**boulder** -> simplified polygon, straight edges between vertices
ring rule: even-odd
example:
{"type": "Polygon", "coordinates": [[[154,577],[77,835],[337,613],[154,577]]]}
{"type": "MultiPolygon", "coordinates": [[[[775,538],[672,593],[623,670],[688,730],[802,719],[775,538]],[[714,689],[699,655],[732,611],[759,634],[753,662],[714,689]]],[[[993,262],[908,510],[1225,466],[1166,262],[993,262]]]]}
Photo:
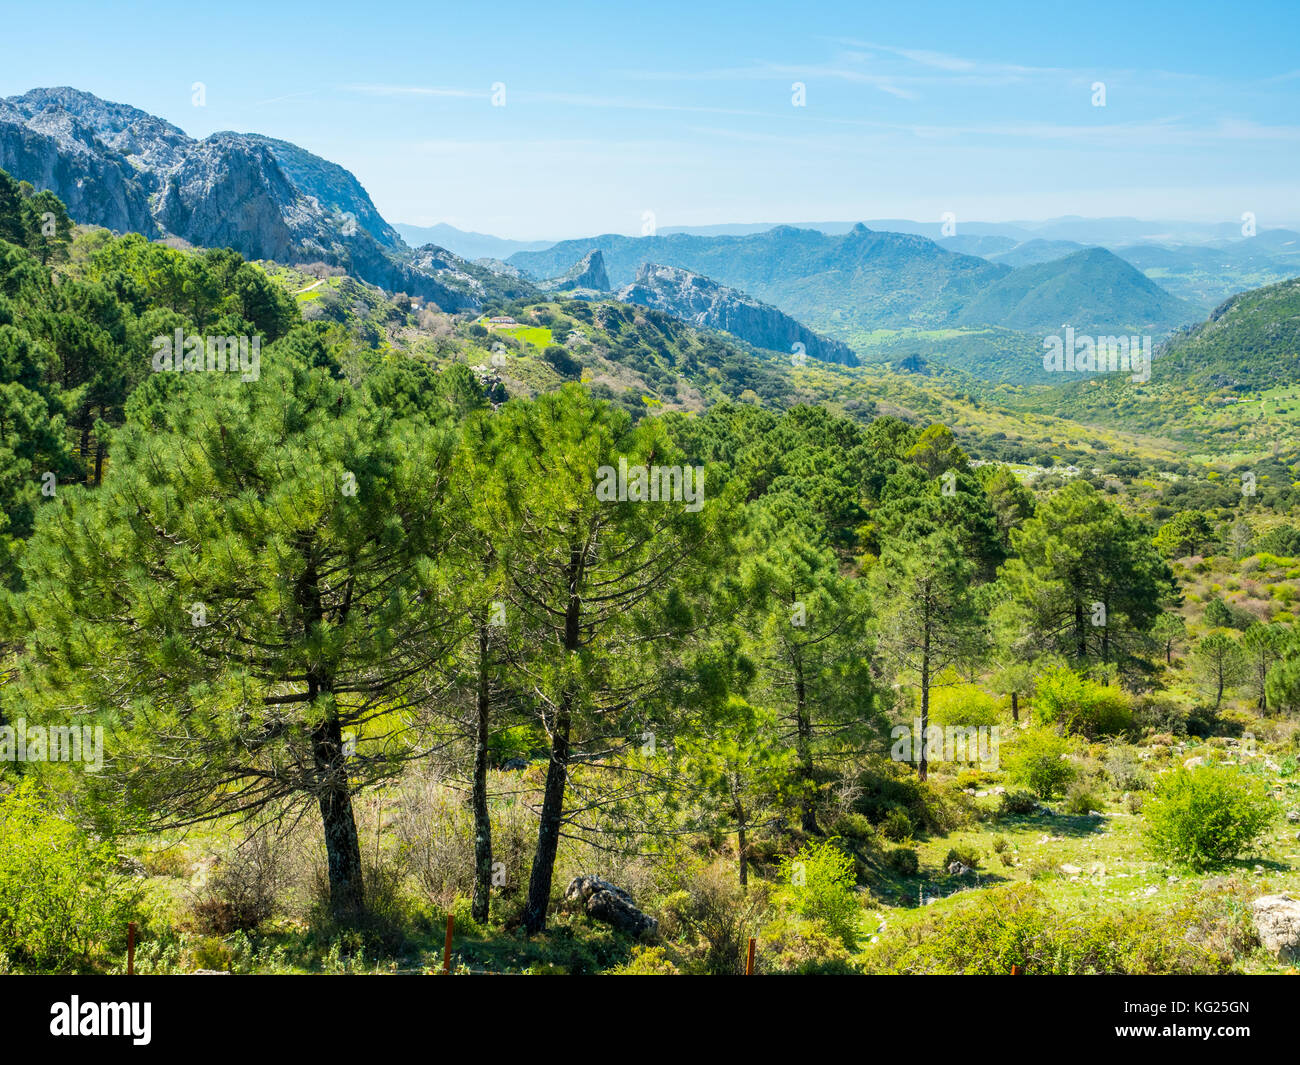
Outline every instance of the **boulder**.
{"type": "Polygon", "coordinates": [[[1280,960],[1291,962],[1300,961],[1300,901],[1293,898],[1288,894],[1262,896],[1252,902],[1252,911],[1255,927],[1264,946],[1280,960]]]}
{"type": "Polygon", "coordinates": [[[658,931],[658,921],[638,909],[628,892],[596,876],[583,874],[574,878],[567,887],[565,894],[565,903],[571,907],[585,913],[590,918],[609,924],[616,929],[636,937],[654,937],[658,931]]]}

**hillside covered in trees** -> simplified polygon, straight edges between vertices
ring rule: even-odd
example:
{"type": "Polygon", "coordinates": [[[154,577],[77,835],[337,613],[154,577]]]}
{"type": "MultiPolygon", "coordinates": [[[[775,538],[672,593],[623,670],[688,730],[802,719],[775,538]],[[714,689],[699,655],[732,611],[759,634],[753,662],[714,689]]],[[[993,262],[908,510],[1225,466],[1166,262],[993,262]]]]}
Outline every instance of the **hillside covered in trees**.
{"type": "Polygon", "coordinates": [[[760,973],[1276,972],[1291,964],[1251,906],[1300,885],[1300,644],[1294,627],[1300,568],[1291,456],[1267,457],[1235,472],[1140,436],[1085,434],[1078,423],[1019,415],[976,385],[864,367],[799,366],[657,312],[601,299],[519,298],[452,314],[341,275],[72,226],[59,201],[0,174],[0,636],[6,661],[0,711],[11,747],[75,727],[85,756],[0,761],[0,970],[22,972],[119,971],[127,920],[140,926],[139,972],[417,971],[438,964],[444,918],[456,917],[455,965],[472,972],[723,973],[743,971],[752,938],[760,973]]]}

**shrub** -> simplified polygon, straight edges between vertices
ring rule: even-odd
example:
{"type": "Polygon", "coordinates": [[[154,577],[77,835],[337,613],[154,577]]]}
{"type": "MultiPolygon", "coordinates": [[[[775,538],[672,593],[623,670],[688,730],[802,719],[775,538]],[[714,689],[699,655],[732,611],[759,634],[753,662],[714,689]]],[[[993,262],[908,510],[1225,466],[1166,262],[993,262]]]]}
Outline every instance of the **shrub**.
{"type": "Polygon", "coordinates": [[[890,868],[900,875],[909,877],[918,875],[920,866],[918,853],[914,849],[906,847],[896,847],[887,852],[886,859],[890,868]]]}
{"type": "Polygon", "coordinates": [[[1076,781],[1067,790],[1065,806],[1067,813],[1074,815],[1086,815],[1095,810],[1101,811],[1104,801],[1089,785],[1081,781],[1076,781]]]}
{"type": "Polygon", "coordinates": [[[1032,728],[1022,732],[1008,760],[1008,772],[1010,779],[1031,789],[1046,800],[1063,791],[1076,776],[1076,769],[1065,757],[1071,748],[1068,740],[1045,728],[1032,728]]]}
{"type": "Polygon", "coordinates": [[[977,868],[980,860],[980,853],[972,846],[959,844],[950,848],[945,856],[943,864],[945,869],[954,862],[958,863],[972,869],[977,868]]]}
{"type": "Polygon", "coordinates": [[[197,929],[203,933],[221,936],[236,931],[252,931],[273,915],[278,897],[286,881],[275,843],[266,832],[258,832],[225,856],[196,894],[192,909],[197,929]]]}
{"type": "Polygon", "coordinates": [[[935,783],[918,781],[913,770],[886,759],[879,759],[859,774],[856,782],[860,792],[854,803],[855,811],[863,814],[876,823],[882,822],[893,809],[900,808],[905,811],[913,826],[913,832],[949,832],[969,822],[973,804],[961,793],[935,783]]]}
{"type": "Polygon", "coordinates": [[[1038,681],[1034,706],[1036,719],[1043,724],[1058,724],[1068,732],[1082,735],[1090,739],[1132,730],[1133,718],[1129,697],[1117,686],[1102,685],[1083,677],[1066,667],[1059,667],[1044,674],[1038,681]]]}
{"type": "Polygon", "coordinates": [[[911,820],[903,809],[896,808],[889,811],[880,827],[881,834],[887,839],[894,842],[901,842],[911,838],[913,834],[913,826],[911,820]]]}
{"type": "Polygon", "coordinates": [[[1015,790],[1004,793],[1002,797],[1000,813],[1004,814],[1021,815],[1033,814],[1037,809],[1039,804],[1039,798],[1032,792],[1024,790],[1015,790]]]}
{"type": "Polygon", "coordinates": [[[45,973],[92,971],[103,966],[106,950],[116,952],[124,936],[127,921],[134,916],[136,894],[117,870],[117,859],[110,844],[93,839],[45,805],[34,784],[26,780],[0,802],[0,940],[14,970],[45,973]]]}
{"type": "Polygon", "coordinates": [[[1239,857],[1259,841],[1277,815],[1277,808],[1261,781],[1229,767],[1203,766],[1190,770],[1181,768],[1158,779],[1151,798],[1145,805],[1145,830],[1150,849],[1158,859],[1200,870],[1220,865],[1239,857]]]}
{"type": "Polygon", "coordinates": [[[571,356],[566,349],[558,345],[550,345],[544,349],[542,357],[548,363],[564,378],[578,378],[582,371],[582,364],[571,356]]]}
{"type": "MultiPolygon", "coordinates": [[[[864,815],[851,812],[845,812],[836,817],[830,826],[832,834],[860,843],[870,843],[876,839],[876,829],[864,815]]],[[[910,820],[907,826],[910,834],[910,820]]]]}
{"type": "Polygon", "coordinates": [[[1158,733],[1166,733],[1176,735],[1186,735],[1188,730],[1187,723],[1187,712],[1184,706],[1170,698],[1158,695],[1148,695],[1140,698],[1134,710],[1134,726],[1139,729],[1150,729],[1158,733]]]}
{"type": "Polygon", "coordinates": [[[971,726],[992,726],[998,723],[997,703],[994,698],[973,684],[958,684],[952,686],[936,688],[932,694],[930,721],[938,725],[971,726]]]}
{"type": "Polygon", "coordinates": [[[783,917],[775,920],[764,929],[757,945],[756,969],[760,972],[771,972],[802,975],[851,975],[860,972],[852,963],[849,952],[840,936],[833,933],[820,921],[783,917]]]}
{"type": "Polygon", "coordinates": [[[1102,913],[1072,914],[1054,908],[1039,888],[1026,882],[994,888],[941,914],[930,915],[898,937],[884,938],[866,958],[870,971],[880,973],[1007,975],[1016,964],[1030,974],[1185,974],[1225,972],[1249,940],[1242,927],[1241,908],[1212,895],[1190,899],[1164,912],[1137,909],[1102,913]]]}
{"type": "Polygon", "coordinates": [[[1116,787],[1122,791],[1142,790],[1149,786],[1150,780],[1133,748],[1126,745],[1114,745],[1107,750],[1104,760],[1104,767],[1116,787]]]}
{"type": "Polygon", "coordinates": [[[860,910],[855,891],[855,865],[852,857],[841,850],[830,840],[806,843],[794,857],[782,862],[781,877],[790,885],[786,890],[791,909],[802,917],[823,922],[829,931],[850,946],[856,938],[860,910]]]}
{"type": "Polygon", "coordinates": [[[768,911],[767,897],[754,885],[745,893],[736,882],[731,868],[715,865],[700,868],[691,877],[685,890],[675,892],[664,899],[661,909],[664,920],[660,931],[666,935],[678,934],[686,939],[694,953],[694,970],[710,975],[743,975],[749,937],[757,937],[768,911]]]}
{"type": "Polygon", "coordinates": [[[633,948],[632,957],[624,964],[606,971],[608,975],[678,975],[680,971],[667,956],[664,947],[638,945],[633,948]]]}
{"type": "Polygon", "coordinates": [[[960,789],[975,789],[984,790],[997,784],[1002,774],[978,769],[967,769],[958,773],[955,782],[960,789]]]}
{"type": "Polygon", "coordinates": [[[995,837],[992,844],[994,852],[1000,855],[1009,850],[1010,844],[1008,840],[1003,836],[999,836],[995,837]]]}

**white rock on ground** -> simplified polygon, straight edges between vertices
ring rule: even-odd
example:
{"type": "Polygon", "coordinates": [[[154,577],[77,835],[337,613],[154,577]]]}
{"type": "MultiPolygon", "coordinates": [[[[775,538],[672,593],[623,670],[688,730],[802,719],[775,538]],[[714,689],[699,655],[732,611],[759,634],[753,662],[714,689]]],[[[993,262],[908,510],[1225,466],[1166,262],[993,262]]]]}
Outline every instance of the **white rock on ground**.
{"type": "Polygon", "coordinates": [[[1262,896],[1251,903],[1255,927],[1264,946],[1282,961],[1300,961],[1300,901],[1293,898],[1288,894],[1262,896]]]}

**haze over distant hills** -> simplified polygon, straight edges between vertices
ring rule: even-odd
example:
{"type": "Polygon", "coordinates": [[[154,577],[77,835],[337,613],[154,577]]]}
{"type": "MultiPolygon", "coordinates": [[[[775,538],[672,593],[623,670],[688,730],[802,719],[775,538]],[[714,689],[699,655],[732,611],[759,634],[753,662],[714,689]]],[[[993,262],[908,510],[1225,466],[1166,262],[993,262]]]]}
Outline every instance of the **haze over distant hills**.
{"type": "Polygon", "coordinates": [[[683,234],[636,238],[608,234],[585,241],[565,241],[541,252],[517,252],[509,261],[534,277],[548,276],[594,247],[602,250],[612,285],[628,285],[639,268],[646,263],[680,267],[741,290],[830,335],[852,343],[855,334],[883,329],[993,325],[1035,332],[1059,329],[1064,320],[1114,333],[1129,330],[1162,333],[1200,317],[1200,309],[1163,291],[1129,264],[1104,249],[1091,249],[1018,269],[952,250],[919,235],[875,231],[859,224],[841,236],[787,226],[748,235],[707,237],[683,234]]]}
{"type": "Polygon", "coordinates": [[[553,245],[555,241],[518,241],[476,232],[462,230],[443,222],[432,226],[419,226],[397,223],[393,227],[406,243],[414,247],[426,244],[435,244],[469,260],[488,258],[504,260],[516,252],[542,250],[553,245]]]}

